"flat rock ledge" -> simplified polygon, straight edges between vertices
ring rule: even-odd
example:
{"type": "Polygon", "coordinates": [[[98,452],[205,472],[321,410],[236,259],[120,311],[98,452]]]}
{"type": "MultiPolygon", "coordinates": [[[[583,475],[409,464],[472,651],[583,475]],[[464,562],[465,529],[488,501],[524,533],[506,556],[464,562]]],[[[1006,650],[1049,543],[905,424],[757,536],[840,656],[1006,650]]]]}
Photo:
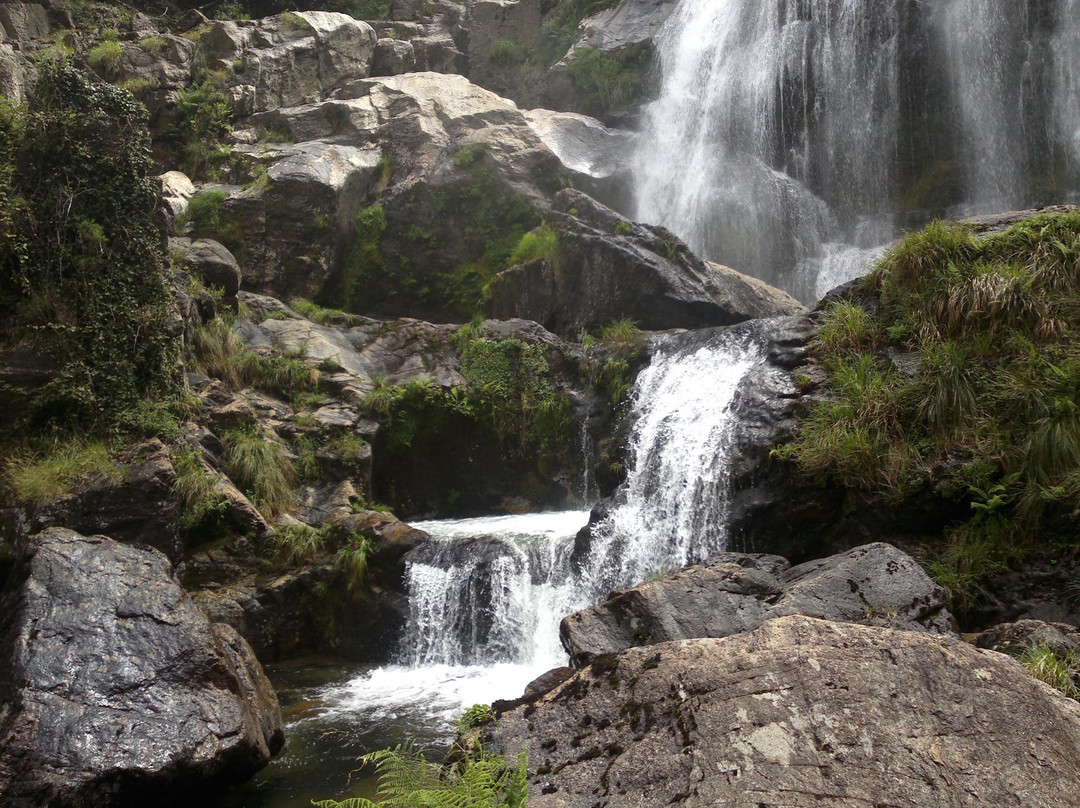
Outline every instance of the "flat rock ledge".
{"type": "Polygon", "coordinates": [[[939,807],[1075,808],[1080,788],[1080,704],[1030,677],[1015,661],[999,653],[980,650],[957,639],[788,615],[767,622],[751,632],[724,638],[671,642],[603,657],[547,694],[501,715],[491,732],[492,748],[511,756],[529,749],[529,808],[613,808],[675,805],[690,808],[798,808],[939,807]]]}
{"type": "Polygon", "coordinates": [[[50,528],[27,541],[0,600],[0,803],[7,808],[71,808],[167,804],[162,795],[179,801],[248,777],[264,765],[284,744],[280,712],[275,694],[247,643],[231,627],[211,623],[180,587],[164,554],[146,546],[119,543],[102,536],[87,537],[63,528],[50,528]]]}

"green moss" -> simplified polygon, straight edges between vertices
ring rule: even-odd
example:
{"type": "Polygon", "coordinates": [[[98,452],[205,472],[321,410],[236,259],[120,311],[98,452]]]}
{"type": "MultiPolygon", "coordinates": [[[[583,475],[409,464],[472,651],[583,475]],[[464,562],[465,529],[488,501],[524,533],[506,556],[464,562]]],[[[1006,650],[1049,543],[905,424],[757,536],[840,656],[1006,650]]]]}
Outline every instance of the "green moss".
{"type": "Polygon", "coordinates": [[[595,114],[625,108],[641,96],[645,88],[645,72],[648,66],[648,59],[643,51],[629,50],[614,56],[590,47],[582,47],[575,50],[567,65],[567,72],[578,93],[577,99],[580,110],[595,114]]]}
{"type": "Polygon", "coordinates": [[[558,231],[552,226],[546,223],[537,228],[523,235],[508,260],[508,264],[515,265],[524,264],[539,258],[544,258],[558,267],[559,257],[559,250],[558,231]]]}

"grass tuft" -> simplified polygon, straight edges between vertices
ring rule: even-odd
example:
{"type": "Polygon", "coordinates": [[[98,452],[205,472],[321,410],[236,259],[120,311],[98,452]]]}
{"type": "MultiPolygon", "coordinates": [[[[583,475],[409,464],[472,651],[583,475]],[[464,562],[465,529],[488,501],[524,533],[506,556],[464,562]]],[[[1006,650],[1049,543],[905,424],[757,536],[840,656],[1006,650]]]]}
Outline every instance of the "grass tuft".
{"type": "Polygon", "coordinates": [[[121,479],[122,472],[103,443],[73,441],[56,445],[44,454],[15,456],[5,462],[4,473],[18,503],[31,505],[44,505],[55,501],[79,486],[99,481],[121,479]]]}

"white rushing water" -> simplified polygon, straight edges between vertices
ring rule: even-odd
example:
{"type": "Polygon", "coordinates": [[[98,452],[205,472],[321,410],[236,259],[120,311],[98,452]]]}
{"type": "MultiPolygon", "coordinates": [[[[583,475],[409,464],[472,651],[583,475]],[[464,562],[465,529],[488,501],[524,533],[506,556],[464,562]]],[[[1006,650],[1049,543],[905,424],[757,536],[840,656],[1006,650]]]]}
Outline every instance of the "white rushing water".
{"type": "Polygon", "coordinates": [[[865,270],[879,246],[897,236],[899,222],[911,226],[941,213],[964,214],[1075,200],[1080,192],[1080,0],[941,0],[931,3],[891,0],[681,0],[657,39],[661,77],[658,99],[646,108],[634,163],[636,218],[670,227],[699,254],[773,283],[808,301],[865,270]]]}
{"type": "Polygon", "coordinates": [[[326,694],[329,714],[350,713],[367,722],[387,721],[451,730],[453,719],[473,704],[520,696],[526,684],[543,672],[567,663],[557,629],[564,616],[604,599],[612,588],[634,585],[653,572],[686,565],[725,548],[728,489],[726,459],[734,422],[733,404],[740,379],[761,359],[761,351],[736,329],[675,338],[657,349],[650,365],[639,376],[631,398],[635,418],[630,447],[634,459],[617,503],[575,559],[575,537],[590,519],[587,510],[415,523],[433,539],[413,552],[406,572],[411,608],[400,664],[373,670],[326,694]]]}

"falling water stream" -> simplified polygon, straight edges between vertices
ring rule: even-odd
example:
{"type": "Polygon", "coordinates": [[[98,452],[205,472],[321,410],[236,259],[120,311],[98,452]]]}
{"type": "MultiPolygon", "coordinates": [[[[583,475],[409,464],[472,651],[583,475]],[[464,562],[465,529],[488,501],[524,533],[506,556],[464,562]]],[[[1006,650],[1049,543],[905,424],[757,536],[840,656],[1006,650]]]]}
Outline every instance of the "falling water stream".
{"type": "Polygon", "coordinates": [[[661,91],[646,111],[634,167],[636,218],[668,226],[702,256],[759,277],[809,301],[862,271],[902,226],[914,226],[938,215],[966,215],[1077,200],[1080,178],[1080,0],[775,0],[680,0],[658,39],[661,91]]]}

